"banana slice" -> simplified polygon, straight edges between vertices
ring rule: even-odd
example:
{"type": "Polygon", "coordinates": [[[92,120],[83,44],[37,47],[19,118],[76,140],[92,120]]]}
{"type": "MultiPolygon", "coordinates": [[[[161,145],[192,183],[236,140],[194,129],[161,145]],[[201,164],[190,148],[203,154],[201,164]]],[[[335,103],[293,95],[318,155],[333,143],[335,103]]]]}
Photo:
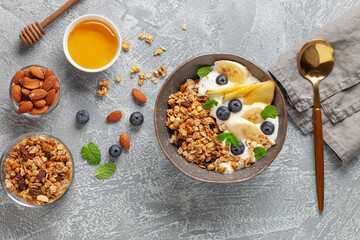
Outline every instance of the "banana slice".
{"type": "Polygon", "coordinates": [[[241,116],[241,117],[255,124],[256,124],[260,123],[264,121],[261,116],[261,113],[267,105],[263,103],[253,103],[241,116]]]}
{"type": "Polygon", "coordinates": [[[259,87],[255,86],[257,87],[254,86],[259,84],[255,83],[248,83],[246,84],[240,84],[234,85],[230,87],[224,88],[211,89],[206,91],[206,94],[210,95],[215,94],[226,94],[232,92],[234,92],[240,90],[247,93],[251,91],[247,91],[247,89],[255,89],[259,87]]]}
{"type": "Polygon", "coordinates": [[[269,81],[264,82],[265,84],[259,88],[251,92],[244,97],[243,104],[250,105],[256,102],[261,102],[267,104],[271,104],[272,100],[273,102],[275,86],[274,82],[273,82],[269,80],[269,81]]]}
{"type": "Polygon", "coordinates": [[[238,140],[247,139],[253,141],[260,142],[260,136],[263,135],[263,134],[259,128],[253,123],[245,119],[237,117],[231,117],[227,120],[226,125],[226,129],[235,135],[240,139],[238,140]]]}
{"type": "Polygon", "coordinates": [[[214,69],[221,74],[222,74],[226,75],[228,79],[232,82],[241,84],[242,83],[246,80],[249,75],[249,72],[246,67],[236,62],[224,60],[220,60],[222,61],[216,61],[214,64],[214,69]]]}
{"type": "Polygon", "coordinates": [[[266,83],[258,83],[254,84],[245,84],[239,85],[240,87],[236,90],[232,92],[228,92],[224,94],[224,99],[225,101],[230,100],[235,98],[239,98],[244,96],[249,93],[259,88],[265,84],[266,83]]]}

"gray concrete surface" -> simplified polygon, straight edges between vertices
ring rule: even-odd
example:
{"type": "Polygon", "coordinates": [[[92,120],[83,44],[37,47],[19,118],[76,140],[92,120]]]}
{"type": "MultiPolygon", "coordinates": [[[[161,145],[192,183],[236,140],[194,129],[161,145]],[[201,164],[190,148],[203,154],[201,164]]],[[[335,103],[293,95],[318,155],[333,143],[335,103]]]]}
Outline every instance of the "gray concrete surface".
{"type": "Polygon", "coordinates": [[[250,59],[266,69],[287,49],[316,29],[339,16],[360,1],[356,0],[290,0],[192,1],[148,0],[138,1],[84,0],[48,27],[43,40],[32,47],[23,47],[18,38],[19,31],[27,24],[43,19],[65,1],[45,0],[19,1],[2,0],[0,4],[1,31],[0,36],[0,73],[2,85],[0,89],[0,142],[2,151],[12,139],[23,133],[37,131],[52,133],[60,138],[68,145],[74,156],[76,168],[74,183],[62,200],[50,207],[41,209],[31,209],[16,205],[0,189],[0,239],[359,239],[360,217],[360,154],[346,165],[342,165],[331,150],[325,145],[325,212],[319,217],[316,201],[312,135],[303,136],[290,119],[287,139],[279,156],[265,172],[253,179],[243,183],[227,185],[214,185],[197,182],[178,172],[165,157],[158,144],[154,133],[153,116],[154,101],[163,81],[156,85],[148,81],[141,88],[147,95],[149,100],[146,106],[139,106],[133,101],[130,91],[138,82],[129,78],[129,68],[136,63],[147,73],[163,64],[170,72],[183,61],[198,54],[218,51],[234,53],[250,59]],[[101,73],[87,74],[76,70],[67,61],[62,50],[62,37],[66,27],[74,18],[90,12],[107,16],[116,24],[124,40],[129,40],[132,50],[128,53],[122,53],[116,63],[109,69],[101,73]],[[38,119],[28,119],[18,115],[9,107],[8,83],[15,72],[23,66],[37,63],[50,67],[61,79],[64,92],[60,105],[51,115],[38,119]],[[80,155],[80,147],[93,140],[103,152],[103,163],[110,161],[107,152],[109,146],[117,142],[121,132],[128,132],[132,141],[131,151],[123,154],[116,162],[118,169],[114,176],[101,182],[94,175],[96,167],[89,165],[80,155]],[[75,113],[81,109],[87,109],[92,114],[88,126],[79,129],[75,123],[75,113]],[[97,84],[102,78],[110,79],[112,84],[108,96],[103,99],[98,98],[95,93],[97,84]],[[145,116],[145,123],[139,130],[129,126],[128,119],[132,111],[142,111],[145,116]],[[121,109],[125,115],[119,123],[106,125],[104,118],[114,109],[121,109]],[[136,38],[140,32],[154,34],[155,40],[151,46],[136,38]],[[159,57],[152,57],[153,50],[162,45],[169,50],[159,57]],[[116,75],[124,79],[119,85],[114,82],[116,75]],[[184,22],[188,28],[185,32],[180,28],[184,22]]]}

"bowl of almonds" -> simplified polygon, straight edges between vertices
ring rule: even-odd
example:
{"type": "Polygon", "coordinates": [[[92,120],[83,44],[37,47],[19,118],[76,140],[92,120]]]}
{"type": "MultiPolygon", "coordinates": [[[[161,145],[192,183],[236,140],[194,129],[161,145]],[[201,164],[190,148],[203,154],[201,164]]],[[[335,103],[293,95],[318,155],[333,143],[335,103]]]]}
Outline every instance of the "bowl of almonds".
{"type": "Polygon", "coordinates": [[[61,198],[67,191],[72,183],[74,171],[73,159],[71,154],[67,147],[59,139],[47,134],[41,133],[28,133],[15,139],[4,151],[1,157],[1,166],[0,171],[1,182],[8,196],[17,203],[29,207],[38,207],[51,204],[61,198]]]}
{"type": "Polygon", "coordinates": [[[51,69],[38,65],[30,65],[32,66],[27,66],[21,69],[15,74],[10,83],[10,87],[9,92],[11,104],[18,114],[33,115],[42,115],[50,113],[56,108],[60,101],[61,95],[61,91],[59,79],[56,76],[51,69]]]}

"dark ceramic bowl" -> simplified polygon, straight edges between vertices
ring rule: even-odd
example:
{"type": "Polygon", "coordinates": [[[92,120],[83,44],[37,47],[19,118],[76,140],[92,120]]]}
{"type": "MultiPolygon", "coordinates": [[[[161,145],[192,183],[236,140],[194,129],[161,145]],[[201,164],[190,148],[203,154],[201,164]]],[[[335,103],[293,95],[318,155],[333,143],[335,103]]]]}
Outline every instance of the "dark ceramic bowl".
{"type": "Polygon", "coordinates": [[[278,86],[276,86],[274,99],[272,103],[279,112],[279,131],[276,141],[277,145],[271,147],[267,152],[264,157],[257,161],[250,167],[241,169],[229,174],[210,171],[201,168],[197,165],[189,162],[182,156],[177,153],[177,147],[170,143],[171,132],[165,124],[167,117],[166,112],[168,108],[167,102],[170,95],[178,91],[181,85],[188,79],[198,79],[197,71],[201,66],[212,66],[216,60],[229,60],[237,62],[247,67],[251,74],[261,81],[271,80],[270,76],[255,64],[241,57],[235,55],[223,53],[215,53],[202,55],[190,59],[183,63],[172,72],[164,83],[158,94],[155,105],[155,128],[157,137],[161,147],[167,157],[181,172],[190,177],[197,180],[210,183],[233,183],[247,180],[263,172],[274,160],[282,148],[285,139],[287,128],[287,112],[283,96],[278,86]]]}

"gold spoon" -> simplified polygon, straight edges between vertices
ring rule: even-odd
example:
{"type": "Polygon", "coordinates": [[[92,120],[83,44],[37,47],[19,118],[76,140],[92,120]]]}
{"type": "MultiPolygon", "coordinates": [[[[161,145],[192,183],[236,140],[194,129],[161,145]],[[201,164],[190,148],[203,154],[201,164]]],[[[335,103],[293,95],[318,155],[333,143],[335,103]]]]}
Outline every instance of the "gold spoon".
{"type": "Polygon", "coordinates": [[[319,211],[322,212],[324,205],[324,168],[323,145],[323,140],[322,125],[321,112],[319,90],[319,83],[330,74],[333,68],[335,61],[335,55],[333,47],[327,41],[320,39],[314,39],[306,43],[301,49],[299,53],[297,62],[299,71],[303,77],[307,79],[312,83],[314,91],[314,139],[315,161],[316,180],[318,204],[319,211]]]}

